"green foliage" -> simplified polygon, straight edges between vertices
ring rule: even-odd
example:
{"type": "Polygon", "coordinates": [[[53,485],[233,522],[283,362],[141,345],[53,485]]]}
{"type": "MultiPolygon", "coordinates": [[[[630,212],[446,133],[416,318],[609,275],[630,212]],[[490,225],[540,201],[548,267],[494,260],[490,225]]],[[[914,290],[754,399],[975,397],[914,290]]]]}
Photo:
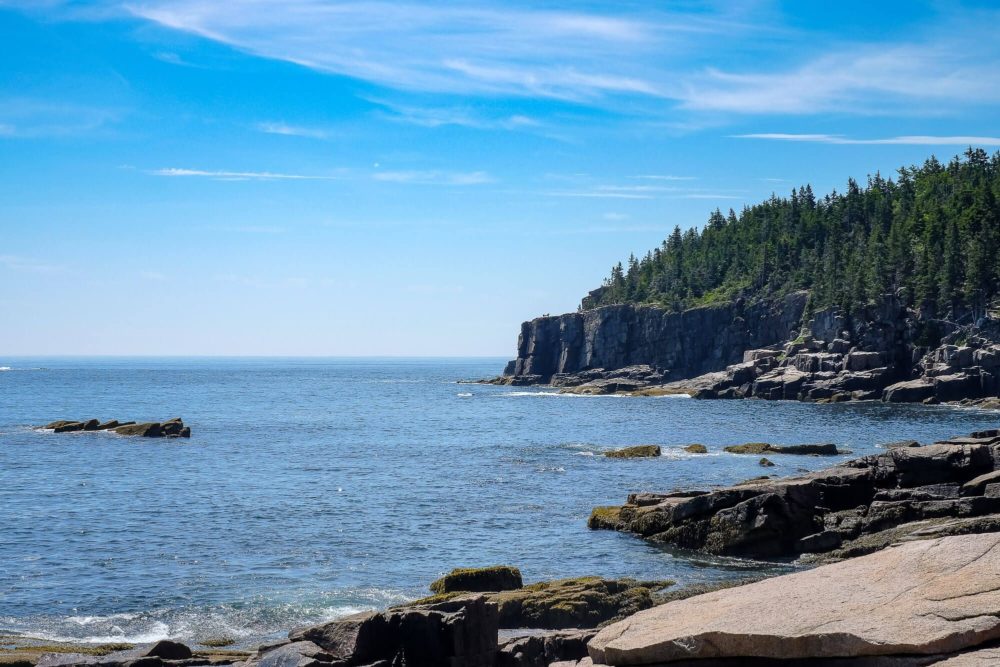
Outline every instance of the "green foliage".
{"type": "Polygon", "coordinates": [[[641,259],[631,257],[626,266],[617,263],[602,287],[585,300],[586,307],[623,303],[646,303],[676,309],[713,304],[738,298],[774,298],[799,289],[811,289],[810,309],[817,310],[834,304],[852,311],[888,293],[899,293],[907,305],[930,301],[943,313],[963,311],[979,318],[1000,291],[1000,156],[972,148],[945,165],[932,157],[920,167],[901,168],[895,181],[872,175],[863,189],[851,178],[844,193],[834,192],[817,200],[809,185],[793,190],[788,198],[772,196],[769,200],[727,215],[715,210],[702,230],[676,228],[662,244],[641,259]]]}

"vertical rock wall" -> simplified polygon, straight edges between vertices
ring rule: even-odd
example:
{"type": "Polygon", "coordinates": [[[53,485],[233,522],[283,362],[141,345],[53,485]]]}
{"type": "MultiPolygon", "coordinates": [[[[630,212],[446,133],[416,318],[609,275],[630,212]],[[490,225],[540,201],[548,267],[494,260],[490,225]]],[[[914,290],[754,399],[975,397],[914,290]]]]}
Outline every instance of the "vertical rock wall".
{"type": "Polygon", "coordinates": [[[543,383],[556,373],[574,373],[591,369],[613,370],[639,364],[645,364],[669,372],[670,379],[681,379],[721,369],[742,360],[743,351],[783,342],[794,335],[801,322],[807,299],[807,292],[796,292],[779,301],[758,303],[748,306],[739,301],[733,303],[674,312],[651,306],[616,305],[557,316],[539,318],[523,323],[518,343],[518,357],[506,367],[505,375],[536,376],[543,383]]]}

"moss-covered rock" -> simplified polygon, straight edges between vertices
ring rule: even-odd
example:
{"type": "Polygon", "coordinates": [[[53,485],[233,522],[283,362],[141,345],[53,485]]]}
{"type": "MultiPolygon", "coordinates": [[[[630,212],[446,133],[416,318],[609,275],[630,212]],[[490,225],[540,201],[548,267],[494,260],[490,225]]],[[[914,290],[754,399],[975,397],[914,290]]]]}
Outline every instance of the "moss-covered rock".
{"type": "Polygon", "coordinates": [[[607,580],[597,577],[583,577],[536,583],[517,590],[493,594],[489,598],[499,606],[500,628],[540,628],[547,629],[592,628],[620,619],[657,604],[654,592],[672,585],[671,581],[644,582],[629,579],[607,580]]]}
{"type": "Polygon", "coordinates": [[[593,509],[587,523],[588,527],[595,530],[602,529],[617,530],[621,524],[621,506],[598,506],[593,509]]]}
{"type": "Polygon", "coordinates": [[[683,448],[686,452],[697,454],[704,454],[708,453],[707,448],[702,444],[691,444],[683,448]]]}
{"type": "Polygon", "coordinates": [[[661,448],[657,445],[639,445],[605,452],[605,456],[611,458],[630,458],[657,457],[661,455],[661,448]]]}
{"type": "Polygon", "coordinates": [[[453,570],[448,574],[433,582],[430,586],[430,590],[437,594],[443,594],[455,592],[484,592],[505,591],[522,588],[523,583],[521,573],[516,567],[503,565],[479,568],[458,568],[453,570]]]}

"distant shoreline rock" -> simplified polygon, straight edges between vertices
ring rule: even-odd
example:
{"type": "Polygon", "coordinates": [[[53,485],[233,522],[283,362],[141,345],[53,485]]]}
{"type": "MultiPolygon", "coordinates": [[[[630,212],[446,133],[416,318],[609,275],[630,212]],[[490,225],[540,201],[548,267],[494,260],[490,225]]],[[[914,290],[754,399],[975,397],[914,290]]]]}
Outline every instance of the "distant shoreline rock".
{"type": "Polygon", "coordinates": [[[133,436],[155,438],[191,438],[191,429],[183,423],[182,418],[174,418],[161,422],[150,422],[138,423],[134,421],[124,421],[112,420],[104,422],[94,419],[84,421],[58,420],[37,428],[41,430],[50,430],[56,433],[64,433],[108,431],[124,436],[133,436]]]}

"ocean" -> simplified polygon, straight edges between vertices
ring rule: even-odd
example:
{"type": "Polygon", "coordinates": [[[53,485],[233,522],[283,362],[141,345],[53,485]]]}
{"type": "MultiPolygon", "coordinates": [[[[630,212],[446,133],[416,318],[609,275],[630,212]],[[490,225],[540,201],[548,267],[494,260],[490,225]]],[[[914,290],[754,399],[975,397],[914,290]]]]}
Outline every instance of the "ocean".
{"type": "Polygon", "coordinates": [[[874,452],[880,443],[909,438],[927,441],[998,425],[997,413],[947,407],[747,401],[697,401],[682,397],[585,397],[528,389],[456,383],[499,374],[504,359],[126,358],[0,358],[0,634],[83,642],[138,642],[170,637],[192,642],[229,636],[243,646],[279,636],[292,627],[425,596],[429,582],[454,567],[508,563],[520,567],[527,581],[581,575],[702,582],[789,569],[790,565],[715,558],[652,545],[629,535],[588,531],[585,521],[594,505],[620,504],[628,493],[729,484],[766,473],[786,475],[874,452]],[[190,440],[125,438],[106,433],[53,434],[32,428],[60,418],[158,421],[178,416],[193,428],[190,440]],[[750,441],[785,444],[831,441],[854,452],[840,457],[771,457],[778,467],[763,470],[755,457],[722,453],[722,446],[750,441]],[[663,457],[617,461],[600,455],[609,448],[650,443],[663,445],[663,457]],[[708,445],[708,455],[690,455],[680,448],[693,442],[708,445]]]}

